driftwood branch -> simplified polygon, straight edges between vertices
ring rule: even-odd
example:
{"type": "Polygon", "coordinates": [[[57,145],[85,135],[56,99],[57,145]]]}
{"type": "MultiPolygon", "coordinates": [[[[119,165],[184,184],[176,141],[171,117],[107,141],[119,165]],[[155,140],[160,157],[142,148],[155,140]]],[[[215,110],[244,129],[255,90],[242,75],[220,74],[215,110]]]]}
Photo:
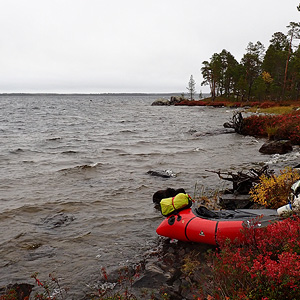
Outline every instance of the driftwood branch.
{"type": "Polygon", "coordinates": [[[269,177],[274,173],[274,171],[269,169],[267,165],[266,165],[261,168],[262,169],[256,170],[254,169],[250,169],[248,173],[245,173],[241,171],[235,174],[231,172],[224,172],[218,171],[206,170],[207,172],[211,172],[217,174],[219,177],[221,179],[233,182],[233,192],[235,192],[241,194],[248,194],[253,185],[254,184],[259,182],[262,175],[265,175],[269,177]]]}
{"type": "Polygon", "coordinates": [[[242,121],[244,120],[241,112],[236,112],[233,116],[229,123],[228,121],[222,125],[226,128],[232,128],[236,131],[235,132],[240,134],[242,133],[243,125],[244,122],[242,121]]]}

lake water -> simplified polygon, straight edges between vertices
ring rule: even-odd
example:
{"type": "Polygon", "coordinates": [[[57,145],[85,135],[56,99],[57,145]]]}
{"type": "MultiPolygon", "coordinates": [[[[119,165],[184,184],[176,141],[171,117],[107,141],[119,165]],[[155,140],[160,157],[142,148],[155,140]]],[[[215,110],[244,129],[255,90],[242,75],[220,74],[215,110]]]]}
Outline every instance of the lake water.
{"type": "Polygon", "coordinates": [[[0,287],[15,282],[32,282],[29,276],[38,271],[42,279],[47,279],[48,274],[54,272],[60,279],[62,286],[68,286],[74,299],[80,298],[87,289],[87,285],[99,279],[101,267],[114,268],[140,259],[145,252],[156,244],[158,239],[155,230],[163,218],[153,206],[152,196],[155,191],[169,187],[178,188],[183,187],[191,195],[195,195],[195,186],[213,190],[224,186],[216,175],[205,170],[237,171],[260,168],[261,164],[267,162],[276,167],[295,163],[299,157],[298,147],[290,154],[279,156],[262,155],[258,151],[264,140],[224,132],[223,123],[229,121],[234,111],[222,108],[173,106],[167,107],[150,106],[158,95],[22,95],[1,95],[0,103],[0,287]],[[171,170],[178,176],[166,179],[148,175],[148,170],[171,170]]]}

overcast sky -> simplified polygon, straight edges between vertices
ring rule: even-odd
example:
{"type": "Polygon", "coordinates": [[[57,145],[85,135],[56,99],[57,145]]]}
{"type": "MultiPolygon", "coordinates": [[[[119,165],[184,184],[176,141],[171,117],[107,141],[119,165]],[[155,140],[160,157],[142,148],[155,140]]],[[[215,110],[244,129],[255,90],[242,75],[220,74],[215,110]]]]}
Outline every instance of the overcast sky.
{"type": "Polygon", "coordinates": [[[224,48],[240,61],[249,42],[262,42],[267,48],[273,33],[280,31],[286,34],[289,21],[300,22],[300,13],[296,8],[300,0],[105,0],[0,0],[0,93],[15,92],[97,93],[116,92],[185,92],[190,76],[193,75],[196,82],[197,93],[209,91],[208,87],[201,87],[201,70],[203,60],[209,60],[214,53],[220,53],[224,48]]]}

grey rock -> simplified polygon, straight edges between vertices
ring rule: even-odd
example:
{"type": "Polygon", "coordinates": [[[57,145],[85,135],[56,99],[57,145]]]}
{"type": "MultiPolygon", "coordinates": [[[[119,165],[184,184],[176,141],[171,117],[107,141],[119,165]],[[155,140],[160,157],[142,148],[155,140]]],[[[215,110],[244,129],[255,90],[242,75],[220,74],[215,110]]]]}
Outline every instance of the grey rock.
{"type": "Polygon", "coordinates": [[[291,142],[288,140],[279,140],[277,141],[265,142],[259,150],[260,153],[267,154],[285,154],[293,150],[293,148],[291,142]]]}
{"type": "Polygon", "coordinates": [[[171,170],[150,170],[146,173],[152,175],[152,176],[156,176],[164,178],[167,178],[176,177],[176,174],[171,170]]]}
{"type": "Polygon", "coordinates": [[[162,99],[158,99],[154,101],[151,105],[154,106],[168,106],[170,105],[170,101],[168,99],[160,98],[162,99]]]}
{"type": "Polygon", "coordinates": [[[180,97],[171,96],[171,98],[169,99],[161,98],[154,101],[151,105],[154,106],[167,106],[174,105],[182,101],[184,99],[180,97]]]}

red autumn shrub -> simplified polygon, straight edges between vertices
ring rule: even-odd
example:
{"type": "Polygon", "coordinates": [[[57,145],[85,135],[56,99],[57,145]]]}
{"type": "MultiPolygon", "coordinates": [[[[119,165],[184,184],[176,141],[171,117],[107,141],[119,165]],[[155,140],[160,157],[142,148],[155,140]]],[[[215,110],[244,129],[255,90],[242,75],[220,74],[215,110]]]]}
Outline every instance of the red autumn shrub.
{"type": "Polygon", "coordinates": [[[243,127],[242,132],[245,135],[249,135],[256,136],[260,137],[267,136],[266,128],[272,123],[272,117],[270,116],[253,115],[249,117],[244,119],[243,127]]]}
{"type": "Polygon", "coordinates": [[[253,115],[249,117],[244,119],[244,122],[242,132],[245,135],[249,135],[261,137],[268,137],[268,131],[267,133],[268,128],[276,128],[276,139],[287,139],[291,140],[292,144],[296,145],[300,145],[300,114],[298,111],[289,114],[277,115],[253,115]]]}
{"type": "Polygon", "coordinates": [[[226,105],[227,107],[236,108],[244,106],[244,103],[236,101],[232,102],[230,102],[226,103],[226,105]]]}
{"type": "MultiPolygon", "coordinates": [[[[248,106],[253,107],[258,106],[262,103],[261,102],[253,101],[254,102],[250,102],[248,106]]],[[[246,101],[245,106],[247,106],[247,102],[246,101]]]]}
{"type": "Polygon", "coordinates": [[[289,219],[271,224],[264,228],[258,228],[256,223],[249,228],[243,229],[243,242],[231,242],[225,241],[220,247],[220,251],[211,255],[213,266],[213,281],[215,285],[212,293],[215,298],[224,299],[226,296],[229,299],[248,299],[259,300],[268,299],[289,300],[300,299],[300,290],[298,287],[300,280],[300,219],[297,217],[293,219],[289,219]]]}
{"type": "Polygon", "coordinates": [[[201,100],[200,101],[198,100],[190,100],[184,99],[186,100],[183,100],[177,103],[175,103],[175,106],[207,106],[209,103],[205,101],[201,100]]]}
{"type": "Polygon", "coordinates": [[[263,108],[268,108],[273,107],[277,105],[275,102],[264,102],[258,105],[260,106],[258,107],[263,108]]]}
{"type": "Polygon", "coordinates": [[[207,105],[209,106],[216,107],[223,107],[227,105],[229,103],[222,101],[213,101],[215,102],[211,102],[207,105]]]}

